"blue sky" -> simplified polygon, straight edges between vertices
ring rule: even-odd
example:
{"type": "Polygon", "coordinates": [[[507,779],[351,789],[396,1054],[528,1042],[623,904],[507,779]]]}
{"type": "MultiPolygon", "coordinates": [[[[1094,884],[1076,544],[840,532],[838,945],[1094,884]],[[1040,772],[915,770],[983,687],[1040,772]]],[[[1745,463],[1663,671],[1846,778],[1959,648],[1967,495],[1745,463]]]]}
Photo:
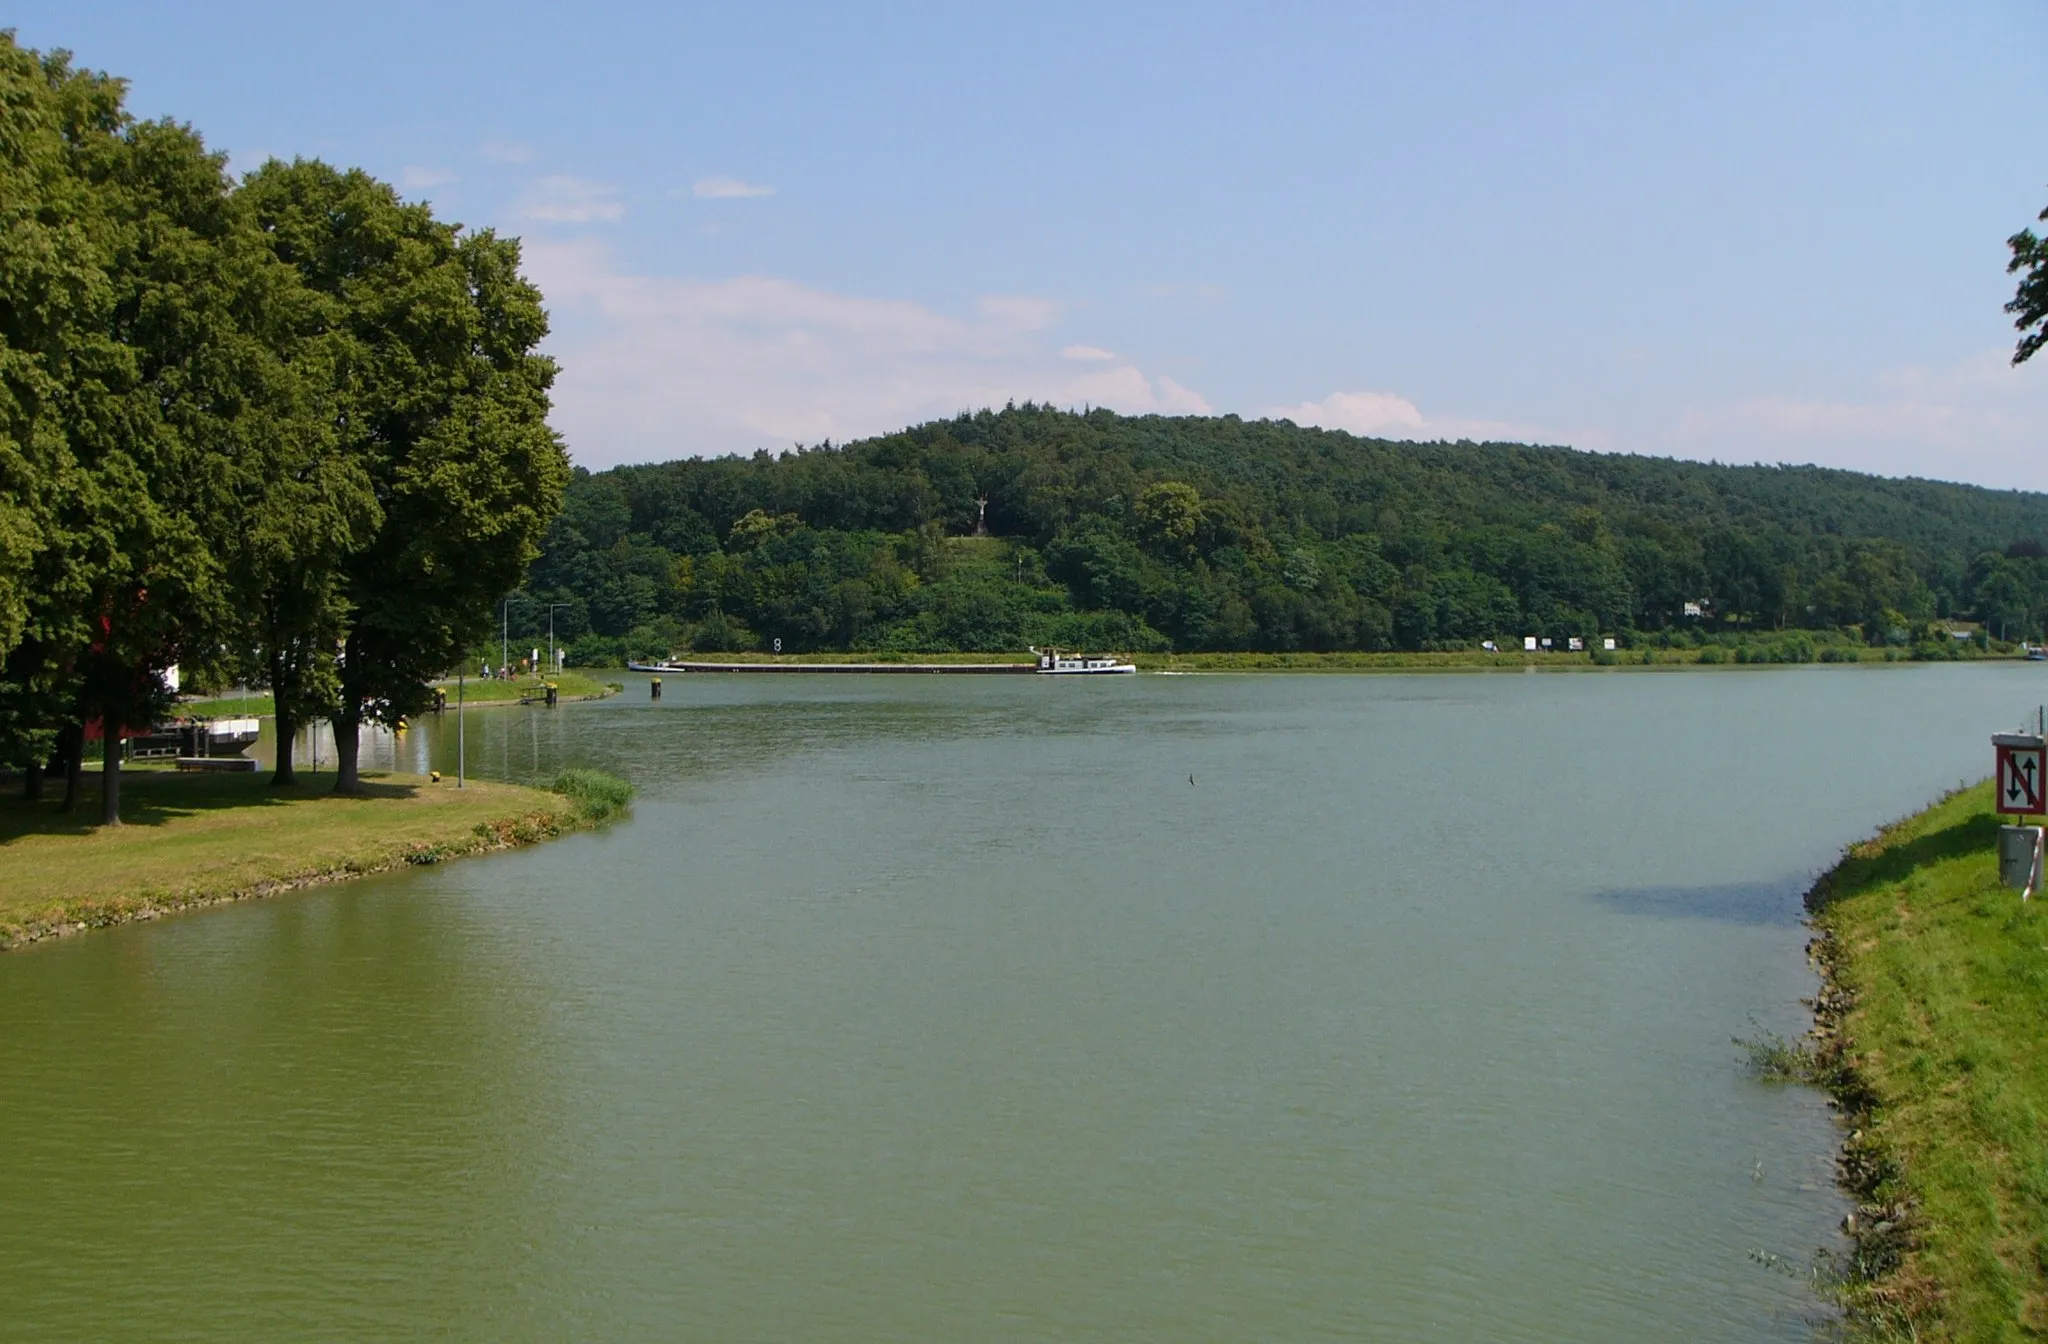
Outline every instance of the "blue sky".
{"type": "Polygon", "coordinates": [[[849,438],[1012,398],[1149,410],[1276,415],[1394,437],[1504,437],[1728,461],[1805,461],[2014,487],[2048,489],[2048,360],[2011,370],[2004,239],[2048,204],[2035,75],[2048,51],[2048,10],[2037,4],[1617,4],[818,6],[128,4],[36,1],[11,7],[19,39],[130,78],[135,111],[190,120],[239,167],[300,154],[368,168],[466,224],[520,235],[555,320],[550,348],[564,364],[554,420],[586,466],[849,438]]]}

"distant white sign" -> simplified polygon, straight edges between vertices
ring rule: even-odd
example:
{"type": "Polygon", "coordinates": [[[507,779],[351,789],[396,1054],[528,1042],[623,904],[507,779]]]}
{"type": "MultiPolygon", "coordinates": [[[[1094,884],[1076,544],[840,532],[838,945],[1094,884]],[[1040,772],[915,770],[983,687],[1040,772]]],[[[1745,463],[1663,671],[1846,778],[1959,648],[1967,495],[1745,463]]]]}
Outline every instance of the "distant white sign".
{"type": "Polygon", "coordinates": [[[1525,636],[1524,643],[1524,647],[1525,651],[1535,651],[1538,646],[1538,641],[1536,636],[1525,636]]]}
{"type": "Polygon", "coordinates": [[[1584,647],[1584,641],[1583,637],[1569,637],[1568,642],[1568,647],[1569,651],[1583,651],[1584,647]]]}
{"type": "Polygon", "coordinates": [[[1615,637],[1605,637],[1603,641],[1604,650],[1611,651],[1616,650],[1617,644],[1615,637]]]}

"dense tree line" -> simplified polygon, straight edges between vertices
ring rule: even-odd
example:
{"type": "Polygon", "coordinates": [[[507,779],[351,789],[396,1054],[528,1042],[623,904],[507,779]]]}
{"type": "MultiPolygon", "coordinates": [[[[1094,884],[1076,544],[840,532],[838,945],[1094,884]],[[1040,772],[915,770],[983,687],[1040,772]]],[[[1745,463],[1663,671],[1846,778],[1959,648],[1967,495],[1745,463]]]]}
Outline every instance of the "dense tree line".
{"type": "Polygon", "coordinates": [[[273,690],[280,720],[279,781],[291,780],[290,731],[309,715],[334,721],[343,791],[355,788],[358,726],[418,711],[437,676],[492,624],[496,598],[518,583],[567,483],[567,457],[545,422],[553,364],[532,353],[546,330],[539,294],[519,276],[517,242],[443,222],[371,177],[314,161],[272,162],[236,183],[191,127],[130,116],[121,82],[0,37],[0,703],[0,765],[24,767],[33,793],[49,760],[66,767],[72,794],[89,737],[103,744],[105,821],[118,821],[119,737],[165,712],[169,667],[195,680],[243,680],[273,690]]]}
{"type": "Polygon", "coordinates": [[[577,473],[526,584],[535,604],[568,602],[557,623],[579,661],[693,649],[1000,650],[1042,641],[1144,650],[1431,650],[1532,635],[1680,639],[1718,632],[1814,631],[1870,643],[1930,644],[1938,618],[1978,619],[2002,638],[2038,637],[2048,616],[2048,496],[1806,467],[1716,465],[1508,444],[1386,442],[1270,421],[1077,414],[1028,405],[957,417],[859,443],[577,473]]]}

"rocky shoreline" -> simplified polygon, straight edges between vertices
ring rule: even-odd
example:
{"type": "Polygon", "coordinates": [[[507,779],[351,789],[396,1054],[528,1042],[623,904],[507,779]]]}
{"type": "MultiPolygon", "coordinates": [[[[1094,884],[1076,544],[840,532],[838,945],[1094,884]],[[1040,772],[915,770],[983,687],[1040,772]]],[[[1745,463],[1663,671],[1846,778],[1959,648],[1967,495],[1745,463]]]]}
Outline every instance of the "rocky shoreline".
{"type": "MultiPolygon", "coordinates": [[[[1856,1204],[1840,1225],[1852,1248],[1848,1264],[1840,1268],[1839,1283],[1852,1316],[1901,1307],[1902,1286],[1892,1282],[1916,1240],[1916,1207],[1910,1199],[1887,1199],[1884,1192],[1897,1184],[1901,1169],[1896,1159],[1870,1129],[1879,1100],[1855,1065],[1855,1041],[1846,1024],[1855,1003],[1854,995],[1838,978],[1839,945],[1832,931],[1821,926],[1806,947],[1808,958],[1823,984],[1811,1001],[1815,1024],[1809,1034],[1809,1082],[1824,1090],[1845,1131],[1835,1164],[1837,1184],[1856,1204]]],[[[1825,906],[1825,876],[1808,895],[1808,909],[1817,915],[1825,906]]]]}

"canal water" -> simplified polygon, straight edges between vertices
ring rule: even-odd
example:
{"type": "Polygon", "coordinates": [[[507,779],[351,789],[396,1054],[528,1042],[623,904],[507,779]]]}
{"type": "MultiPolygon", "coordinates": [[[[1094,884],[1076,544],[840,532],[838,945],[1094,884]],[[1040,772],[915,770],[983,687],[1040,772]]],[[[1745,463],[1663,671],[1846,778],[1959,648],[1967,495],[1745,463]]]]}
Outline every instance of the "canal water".
{"type": "MultiPolygon", "coordinates": [[[[1769,1256],[1795,1265],[1836,1242],[1835,1129],[1818,1095],[1749,1079],[1730,1037],[1805,1026],[1800,891],[1843,845],[1988,766],[1987,733],[2015,726],[2048,692],[2038,668],[2008,665],[1524,675],[671,678],[658,704],[638,677],[609,702],[469,713],[466,768],[480,776],[535,780],[583,763],[629,775],[641,792],[630,821],[544,846],[35,946],[0,958],[0,1338],[170,1340],[1802,1340],[1824,1308],[1769,1256]]],[[[369,759],[455,769],[453,716],[378,744],[369,759]]]]}

